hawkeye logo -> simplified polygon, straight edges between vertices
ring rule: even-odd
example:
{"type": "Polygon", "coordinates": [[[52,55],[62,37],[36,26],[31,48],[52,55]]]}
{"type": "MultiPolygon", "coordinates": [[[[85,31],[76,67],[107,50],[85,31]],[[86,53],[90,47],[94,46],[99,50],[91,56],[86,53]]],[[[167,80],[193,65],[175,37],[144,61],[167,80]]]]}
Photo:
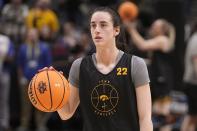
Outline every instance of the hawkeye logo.
{"type": "Polygon", "coordinates": [[[113,115],[116,111],[116,108],[119,100],[119,96],[117,91],[110,83],[110,81],[106,80],[102,80],[100,81],[99,81],[98,85],[93,88],[91,95],[91,100],[92,106],[93,106],[95,110],[94,111],[97,115],[105,117],[113,115]]]}
{"type": "Polygon", "coordinates": [[[101,101],[104,101],[109,100],[109,97],[105,95],[101,95],[100,98],[101,101]]]}

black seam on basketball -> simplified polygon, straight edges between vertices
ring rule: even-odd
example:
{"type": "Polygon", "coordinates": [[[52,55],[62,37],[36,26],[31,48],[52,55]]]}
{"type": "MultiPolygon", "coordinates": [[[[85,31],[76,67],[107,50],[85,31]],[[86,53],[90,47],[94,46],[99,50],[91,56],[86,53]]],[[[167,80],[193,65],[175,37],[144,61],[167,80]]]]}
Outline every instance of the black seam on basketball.
{"type": "Polygon", "coordinates": [[[36,92],[35,85],[37,77],[38,76],[35,76],[34,89],[35,94],[37,99],[39,102],[39,104],[47,110],[48,110],[41,102],[38,97],[36,92]]]}
{"type": "Polygon", "coordinates": [[[60,74],[58,74],[60,73],[56,71],[58,75],[59,75],[62,80],[64,88],[63,96],[61,101],[59,105],[55,108],[55,110],[59,108],[63,101],[65,96],[65,85],[63,80],[60,74]]]}
{"type": "MultiPolygon", "coordinates": [[[[28,96],[31,102],[31,99],[29,95],[29,88],[33,87],[32,86],[32,83],[33,79],[32,79],[29,84],[28,91],[28,96]]],[[[33,104],[33,103],[32,102],[32,104],[33,104]]]]}
{"type": "Polygon", "coordinates": [[[51,110],[53,105],[52,97],[51,88],[49,77],[48,73],[48,69],[47,71],[47,75],[49,87],[50,95],[51,102],[51,106],[49,110],[51,110]]]}

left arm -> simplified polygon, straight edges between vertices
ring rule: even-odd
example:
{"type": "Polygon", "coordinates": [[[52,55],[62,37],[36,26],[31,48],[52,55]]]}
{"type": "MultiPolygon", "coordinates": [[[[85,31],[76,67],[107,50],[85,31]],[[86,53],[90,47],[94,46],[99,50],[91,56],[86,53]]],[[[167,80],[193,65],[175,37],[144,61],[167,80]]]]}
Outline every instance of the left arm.
{"type": "Polygon", "coordinates": [[[150,88],[149,84],[145,84],[147,85],[144,85],[136,87],[136,93],[137,103],[139,119],[140,127],[140,131],[153,131],[153,126],[151,118],[151,114],[152,110],[151,109],[152,104],[151,103],[151,95],[150,88]]]}
{"type": "Polygon", "coordinates": [[[153,127],[151,117],[151,111],[152,113],[151,106],[152,106],[151,101],[151,95],[149,83],[150,81],[148,72],[147,67],[143,59],[135,56],[133,56],[132,59],[132,63],[131,72],[132,80],[135,86],[136,95],[137,105],[139,120],[140,127],[140,131],[153,131],[153,127]]]}

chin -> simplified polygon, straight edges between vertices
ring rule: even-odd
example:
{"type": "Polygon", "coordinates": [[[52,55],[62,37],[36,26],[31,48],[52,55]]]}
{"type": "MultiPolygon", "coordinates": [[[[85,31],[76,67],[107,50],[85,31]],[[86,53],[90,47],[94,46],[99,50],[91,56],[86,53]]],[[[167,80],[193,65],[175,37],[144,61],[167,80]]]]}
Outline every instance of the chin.
{"type": "Polygon", "coordinates": [[[106,45],[106,43],[99,41],[101,42],[94,42],[95,44],[95,46],[102,46],[106,45]]]}

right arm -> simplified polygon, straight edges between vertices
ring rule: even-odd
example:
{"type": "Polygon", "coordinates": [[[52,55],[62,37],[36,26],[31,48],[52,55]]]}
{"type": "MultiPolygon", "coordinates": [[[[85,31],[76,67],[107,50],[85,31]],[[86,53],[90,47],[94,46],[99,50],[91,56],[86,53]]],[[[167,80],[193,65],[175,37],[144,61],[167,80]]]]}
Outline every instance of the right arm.
{"type": "Polygon", "coordinates": [[[174,48],[175,35],[175,30],[173,26],[171,25],[169,25],[169,35],[168,37],[163,35],[164,36],[158,36],[151,39],[145,40],[139,33],[135,28],[134,26],[127,23],[126,24],[127,29],[128,27],[128,32],[129,32],[132,39],[134,43],[140,50],[147,51],[151,51],[160,50],[164,52],[168,52],[174,48]]]}
{"type": "Polygon", "coordinates": [[[57,111],[59,115],[62,120],[67,120],[72,117],[78,106],[80,102],[79,97],[79,90],[78,88],[73,86],[70,84],[69,83],[70,89],[70,95],[68,101],[62,108],[57,111]]]}
{"type": "Polygon", "coordinates": [[[61,109],[57,111],[59,114],[62,120],[66,120],[72,117],[78,106],[80,102],[79,93],[79,78],[80,66],[82,58],[78,58],[80,59],[75,60],[72,65],[69,73],[69,81],[70,91],[70,95],[68,101],[61,109]]]}
{"type": "Polygon", "coordinates": [[[146,40],[144,39],[134,27],[131,27],[129,31],[131,35],[131,37],[134,43],[138,48],[139,49],[145,51],[151,51],[160,50],[164,52],[168,51],[170,47],[169,46],[168,42],[168,38],[164,36],[158,36],[154,38],[146,40]]]}

